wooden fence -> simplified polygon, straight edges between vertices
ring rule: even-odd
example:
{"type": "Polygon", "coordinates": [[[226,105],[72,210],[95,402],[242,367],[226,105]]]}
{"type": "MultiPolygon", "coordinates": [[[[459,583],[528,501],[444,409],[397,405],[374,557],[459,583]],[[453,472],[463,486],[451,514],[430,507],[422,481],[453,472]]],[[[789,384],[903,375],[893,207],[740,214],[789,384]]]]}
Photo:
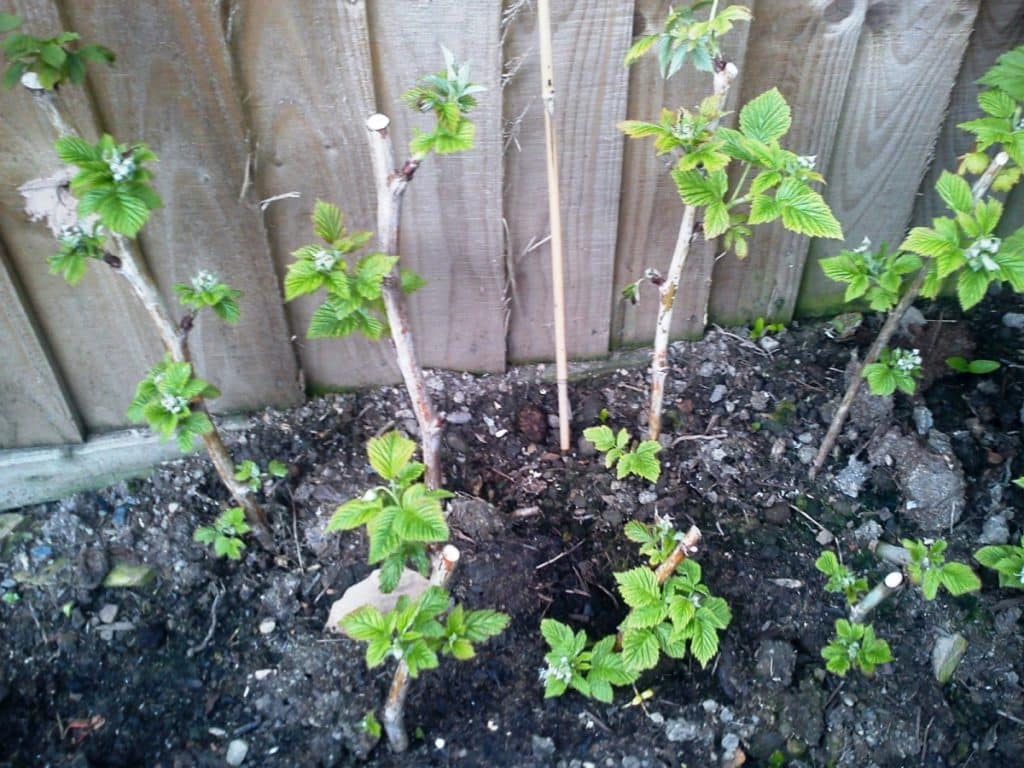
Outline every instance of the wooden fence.
{"type": "MultiPolygon", "coordinates": [[[[291,251],[310,240],[309,214],[317,197],[339,203],[355,228],[372,229],[374,200],[364,119],[378,109],[392,115],[395,135],[405,138],[422,119],[399,103],[400,91],[441,64],[441,42],[472,62],[474,80],[488,88],[476,113],[478,146],[466,155],[431,159],[419,170],[406,198],[402,236],[403,260],[429,282],[411,301],[417,340],[426,366],[498,372],[508,363],[552,357],[546,196],[535,11],[531,0],[159,0],[2,0],[0,8],[20,14],[36,35],[69,28],[118,52],[116,69],[94,68],[86,88],[67,88],[60,96],[80,133],[93,140],[102,129],[125,141],[144,140],[161,156],[156,184],[166,206],[154,214],[138,243],[165,294],[203,266],[245,291],[242,322],[233,328],[202,321],[193,336],[197,367],[223,389],[222,412],[294,403],[308,390],[361,386],[398,379],[387,346],[361,340],[307,341],[303,333],[316,299],[282,305],[280,283],[291,251]],[[296,192],[261,209],[260,200],[296,192]]],[[[741,68],[731,107],[777,85],[794,108],[788,146],[814,156],[829,180],[825,193],[850,242],[893,240],[937,210],[928,188],[967,146],[955,124],[975,113],[975,80],[1000,52],[1024,40],[1024,0],[745,0],[756,20],[727,40],[727,54],[741,68]]],[[[621,59],[634,36],[653,30],[668,11],[668,0],[556,0],[553,11],[567,269],[570,355],[590,358],[652,337],[654,302],[628,308],[617,299],[619,289],[649,266],[665,268],[678,225],[681,204],[649,143],[625,141],[615,127],[622,118],[653,118],[663,106],[692,105],[707,88],[706,75],[681,74],[664,84],[649,60],[626,70],[621,59]]],[[[54,171],[53,132],[21,88],[0,94],[0,448],[76,443],[99,431],[120,427],[136,381],[160,355],[158,340],[118,277],[97,265],[72,289],[46,271],[53,240],[41,225],[27,222],[17,186],[54,171]]],[[[697,335],[709,320],[727,324],[832,311],[841,291],[822,277],[815,261],[839,249],[837,241],[815,241],[769,226],[758,229],[745,264],[703,245],[691,257],[677,309],[677,334],[697,335]]],[[[1020,192],[1010,217],[1024,224],[1020,192]]]]}

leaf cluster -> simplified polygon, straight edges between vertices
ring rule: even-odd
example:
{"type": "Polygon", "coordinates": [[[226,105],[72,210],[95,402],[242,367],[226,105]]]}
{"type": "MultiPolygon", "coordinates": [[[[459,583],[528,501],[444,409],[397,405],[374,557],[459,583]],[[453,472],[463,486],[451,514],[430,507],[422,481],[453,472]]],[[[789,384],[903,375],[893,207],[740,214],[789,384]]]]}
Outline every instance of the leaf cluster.
{"type": "Polygon", "coordinates": [[[826,661],[826,668],[831,672],[841,677],[845,677],[846,673],[855,666],[866,676],[872,676],[876,667],[894,660],[888,642],[876,637],[873,625],[852,623],[844,619],[838,619],[835,623],[836,636],[821,650],[821,655],[826,661]]]}
{"type": "Polygon", "coordinates": [[[657,454],[661,449],[661,444],[653,440],[645,440],[632,447],[630,435],[626,429],[620,429],[617,436],[609,426],[600,425],[584,429],[584,438],[593,444],[600,451],[605,453],[605,466],[609,468],[616,466],[617,478],[621,479],[632,474],[656,483],[660,476],[661,466],[657,454]]]}
{"type": "MultiPolygon", "coordinates": [[[[382,293],[384,280],[388,279],[399,257],[372,251],[351,265],[345,257],[361,249],[373,237],[372,233],[363,231],[351,232],[345,226],[343,213],[333,204],[317,200],[312,217],[314,232],[324,242],[301,247],[292,253],[294,260],[288,267],[284,282],[286,302],[325,288],[327,299],[312,315],[307,332],[307,338],[339,338],[358,330],[372,340],[379,340],[387,329],[382,293]]],[[[412,272],[402,268],[400,272],[401,289],[408,294],[422,286],[425,282],[412,272]]]]}
{"type": "Polygon", "coordinates": [[[93,216],[63,228],[58,236],[59,252],[47,258],[50,273],[64,278],[69,285],[76,285],[84,276],[88,259],[103,260],[105,255],[104,246],[106,237],[103,228],[93,216]]]}
{"type": "Polygon", "coordinates": [[[862,375],[867,381],[872,394],[885,397],[892,395],[897,389],[912,396],[916,389],[916,380],[921,374],[921,358],[917,350],[892,349],[884,348],[879,355],[878,361],[864,367],[862,375]]]}
{"type": "MultiPolygon", "coordinates": [[[[54,37],[42,38],[22,33],[9,34],[1,46],[8,65],[3,76],[3,87],[10,88],[16,84],[27,71],[35,73],[42,88],[46,90],[54,90],[67,81],[79,85],[84,82],[87,62],[115,63],[115,55],[109,48],[95,44],[78,45],[80,36],[73,32],[63,32],[54,37]]],[[[0,12],[0,33],[11,32],[21,25],[21,17],[0,12]]]]}
{"type": "Polygon", "coordinates": [[[953,356],[945,359],[946,365],[953,370],[960,373],[967,373],[977,375],[982,375],[990,373],[1000,368],[1000,363],[992,360],[982,359],[968,360],[960,356],[953,356]]]}
{"type": "Polygon", "coordinates": [[[585,696],[607,703],[613,700],[612,686],[627,686],[636,679],[635,675],[626,670],[621,654],[614,651],[616,638],[612,634],[596,642],[587,650],[589,643],[586,632],[582,629],[574,633],[570,627],[553,619],[544,619],[541,623],[541,632],[550,649],[544,656],[547,667],[541,670],[540,676],[545,688],[545,699],[560,696],[570,687],[585,696]]]}
{"type": "Polygon", "coordinates": [[[71,181],[71,192],[79,200],[78,214],[82,219],[94,213],[108,230],[134,238],[153,210],[163,205],[150,183],[152,175],[144,163],[156,161],[156,155],[144,144],[125,145],[117,143],[110,135],[104,134],[94,146],[78,136],[66,136],[56,140],[56,150],[61,161],[76,166],[78,171],[71,181]]]}
{"type": "Polygon", "coordinates": [[[1018,589],[1024,589],[1024,537],[1023,535],[1019,546],[1011,544],[983,546],[974,553],[974,558],[983,566],[997,571],[1000,586],[1018,589]]]}
{"type": "Polygon", "coordinates": [[[451,51],[441,45],[445,63],[445,69],[435,74],[427,76],[402,95],[402,99],[412,108],[421,112],[434,114],[436,121],[434,129],[429,132],[415,131],[410,144],[410,152],[414,159],[421,159],[430,153],[449,154],[472,149],[475,136],[475,125],[465,116],[477,105],[476,94],[486,91],[485,87],[471,83],[469,63],[457,64],[451,51]]]}
{"type": "Polygon", "coordinates": [[[856,576],[850,569],[840,562],[834,552],[826,549],[815,562],[815,567],[822,573],[827,576],[828,580],[824,588],[829,593],[843,593],[849,605],[854,605],[862,595],[870,589],[866,578],[856,576]]]}
{"type": "Polygon", "coordinates": [[[365,605],[341,619],[340,627],[350,638],[367,643],[366,662],[369,668],[377,667],[390,656],[406,662],[411,677],[416,678],[422,671],[436,668],[439,664],[439,655],[449,655],[458,660],[467,660],[475,655],[475,645],[503,631],[509,623],[509,615],[489,609],[471,611],[458,604],[449,610],[450,594],[441,587],[431,586],[415,600],[402,595],[393,610],[383,614],[376,606],[365,605]]]}
{"type": "Polygon", "coordinates": [[[755,341],[767,335],[775,333],[780,333],[785,330],[785,324],[781,322],[770,323],[762,316],[758,316],[748,331],[748,338],[755,341]]]}
{"type": "Polygon", "coordinates": [[[648,558],[649,564],[653,567],[663,562],[670,556],[685,535],[676,529],[671,518],[659,516],[656,512],[654,522],[649,525],[633,519],[625,524],[625,537],[633,542],[640,544],[639,555],[648,558]]]}
{"type": "Polygon", "coordinates": [[[999,192],[1008,191],[1021,179],[1024,161],[1024,46],[1020,46],[1001,55],[994,66],[979,80],[979,84],[990,87],[978,93],[977,102],[985,116],[962,123],[957,126],[975,136],[975,149],[964,156],[959,172],[967,171],[976,175],[983,173],[989,162],[988,150],[993,147],[1008,154],[1012,162],[1001,170],[993,181],[992,190],[999,192]]]}
{"type": "Polygon", "coordinates": [[[429,561],[426,550],[426,544],[448,540],[449,532],[440,501],[453,495],[446,490],[429,490],[420,480],[425,468],[423,463],[411,461],[416,443],[395,431],[371,439],[366,447],[370,464],[386,484],[370,489],[364,496],[349,501],[339,507],[329,521],[326,530],[330,532],[366,527],[369,540],[368,563],[381,563],[379,580],[382,591],[391,593],[397,585],[406,562],[410,560],[423,576],[429,572],[429,561]]]}
{"type": "Polygon", "coordinates": [[[236,324],[240,318],[240,312],[238,301],[242,294],[240,290],[232,288],[209,271],[202,270],[188,283],[178,283],[173,287],[181,304],[198,312],[205,307],[212,309],[217,316],[229,324],[236,324]]]}
{"type": "Polygon", "coordinates": [[[242,536],[251,530],[245,519],[244,510],[240,507],[232,507],[223,511],[214,522],[213,526],[202,526],[196,529],[192,538],[197,542],[213,546],[216,556],[236,560],[240,559],[245,546],[242,536]]]}
{"type": "Polygon", "coordinates": [[[905,539],[901,543],[910,552],[911,561],[907,566],[907,573],[912,583],[921,587],[925,600],[934,600],[941,585],[952,595],[957,596],[979,590],[981,586],[980,579],[968,565],[957,562],[946,562],[945,553],[948,544],[943,540],[937,540],[929,544],[921,541],[905,539]]]}
{"type": "Polygon", "coordinates": [[[877,252],[872,250],[870,240],[865,238],[861,245],[856,248],[841,251],[838,255],[821,259],[820,266],[829,279],[848,284],[843,301],[850,302],[861,298],[865,298],[872,310],[882,312],[890,310],[897,304],[901,296],[905,277],[921,269],[922,261],[917,254],[900,251],[890,251],[886,243],[882,243],[877,252]]]}
{"type": "Polygon", "coordinates": [[[288,468],[284,463],[276,459],[270,461],[265,471],[260,469],[259,465],[253,461],[248,459],[241,462],[234,474],[235,479],[245,483],[253,493],[259,490],[269,478],[283,478],[288,474],[288,468]]]}
{"type": "Polygon", "coordinates": [[[165,440],[175,435],[179,450],[190,451],[196,438],[212,431],[213,426],[205,411],[196,408],[203,399],[219,397],[219,390],[204,380],[193,376],[191,363],[173,361],[166,357],[162,362],[154,366],[138,385],[134,398],[127,412],[128,418],[134,422],[145,422],[165,440]]]}
{"type": "Polygon", "coordinates": [[[704,20],[698,18],[696,12],[714,4],[708,0],[701,0],[691,5],[672,10],[667,17],[662,31],[642,37],[631,46],[625,58],[625,65],[629,66],[651,50],[656,50],[662,78],[669,78],[680,71],[688,57],[696,69],[708,72],[712,71],[714,62],[720,55],[719,38],[729,32],[736,22],[752,20],[752,14],[746,6],[730,5],[704,20]]]}

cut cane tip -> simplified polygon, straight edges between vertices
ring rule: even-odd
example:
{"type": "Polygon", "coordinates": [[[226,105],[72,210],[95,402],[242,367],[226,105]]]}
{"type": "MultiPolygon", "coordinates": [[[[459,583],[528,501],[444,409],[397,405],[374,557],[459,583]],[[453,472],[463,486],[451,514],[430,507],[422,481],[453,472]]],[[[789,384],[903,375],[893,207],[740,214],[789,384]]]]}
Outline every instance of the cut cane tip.
{"type": "Polygon", "coordinates": [[[390,124],[390,119],[388,116],[381,113],[376,113],[367,118],[366,122],[366,126],[369,130],[381,132],[387,129],[390,124]]]}
{"type": "Polygon", "coordinates": [[[885,576],[884,581],[885,586],[890,589],[898,589],[903,583],[904,579],[903,574],[899,571],[893,571],[885,576]]]}
{"type": "Polygon", "coordinates": [[[442,558],[447,562],[454,564],[460,559],[461,554],[458,548],[449,544],[442,549],[442,558]]]}

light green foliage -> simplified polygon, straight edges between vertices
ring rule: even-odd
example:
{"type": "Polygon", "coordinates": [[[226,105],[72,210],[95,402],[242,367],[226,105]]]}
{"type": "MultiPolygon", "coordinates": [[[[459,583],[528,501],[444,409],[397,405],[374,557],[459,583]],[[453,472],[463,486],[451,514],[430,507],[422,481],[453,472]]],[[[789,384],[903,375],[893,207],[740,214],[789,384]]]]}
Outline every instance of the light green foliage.
{"type": "Polygon", "coordinates": [[[1014,485],[1020,488],[1024,489],[1024,476],[1016,478],[1012,481],[1014,485]]]}
{"type": "Polygon", "coordinates": [[[240,559],[245,546],[242,536],[251,530],[245,518],[244,510],[240,507],[232,507],[223,511],[217,518],[212,526],[203,526],[196,529],[192,538],[197,542],[213,546],[216,556],[236,560],[240,559]]]}
{"type": "Polygon", "coordinates": [[[885,348],[880,353],[878,361],[864,367],[862,375],[867,380],[871,393],[878,396],[890,396],[898,389],[907,394],[914,394],[916,387],[916,380],[921,374],[921,358],[918,350],[893,349],[885,348]]]}
{"type": "Polygon", "coordinates": [[[925,600],[934,600],[941,585],[951,594],[957,596],[979,590],[981,586],[980,579],[968,565],[957,562],[946,562],[944,553],[947,548],[947,543],[941,539],[928,544],[921,541],[905,539],[901,543],[910,553],[911,561],[906,570],[911,582],[921,587],[925,600]]]}
{"type": "Polygon", "coordinates": [[[382,727],[373,710],[368,710],[364,716],[360,723],[360,728],[374,740],[378,740],[382,734],[382,727]]]}
{"type": "Polygon", "coordinates": [[[460,603],[449,610],[450,595],[444,588],[431,586],[416,601],[402,595],[392,611],[383,614],[376,606],[365,605],[341,619],[340,627],[350,638],[367,643],[366,662],[369,668],[377,667],[390,656],[406,662],[411,677],[416,678],[422,671],[437,668],[440,654],[448,654],[459,660],[471,659],[475,654],[474,645],[502,632],[508,626],[509,618],[506,614],[488,609],[468,612],[460,603]]]}
{"type": "Polygon", "coordinates": [[[94,146],[78,136],[65,136],[56,141],[56,150],[61,161],[77,167],[78,171],[71,182],[71,192],[79,200],[78,215],[83,218],[95,213],[107,229],[133,238],[146,222],[152,210],[161,206],[163,202],[150,185],[152,174],[143,164],[156,161],[156,155],[144,144],[125,145],[117,143],[110,135],[105,134],[94,146]]]}
{"type": "Polygon", "coordinates": [[[785,330],[785,324],[780,322],[774,323],[767,322],[764,317],[759,316],[748,331],[748,337],[752,340],[757,340],[767,335],[775,333],[780,333],[785,330]]]}
{"type": "Polygon", "coordinates": [[[831,672],[843,678],[849,670],[855,666],[866,676],[872,676],[877,666],[894,660],[887,641],[877,638],[873,626],[869,624],[852,624],[843,618],[835,622],[836,636],[822,649],[821,654],[826,661],[826,668],[831,672]]]}
{"type": "MultiPolygon", "coordinates": [[[[373,236],[371,232],[350,232],[346,229],[342,212],[335,205],[317,200],[312,217],[314,232],[324,243],[304,246],[293,252],[294,261],[289,265],[285,279],[285,301],[326,289],[327,299],[312,315],[307,333],[308,338],[338,338],[358,330],[370,339],[379,340],[387,328],[382,297],[383,283],[392,271],[399,258],[378,252],[371,252],[352,264],[344,257],[361,249],[373,236]]],[[[425,282],[415,274],[403,269],[400,273],[401,289],[408,294],[422,286],[425,282]]]]}
{"type": "MultiPolygon", "coordinates": [[[[584,630],[574,633],[569,627],[554,620],[543,620],[541,630],[551,649],[545,657],[548,666],[541,672],[546,697],[559,696],[571,687],[584,695],[608,702],[612,697],[611,686],[631,685],[647,670],[656,666],[662,654],[675,658],[685,658],[689,652],[704,668],[719,650],[719,633],[731,623],[731,610],[724,599],[712,595],[702,580],[700,565],[686,558],[661,585],[652,567],[642,566],[614,574],[620,595],[630,610],[621,624],[621,652],[615,652],[617,636],[608,636],[598,641],[587,651],[588,639],[584,630]]],[[[682,536],[667,520],[657,520],[652,526],[633,521],[626,526],[626,536],[641,545],[641,553],[649,558],[652,565],[664,561],[682,536]]]]}
{"type": "Polygon", "coordinates": [[[191,280],[189,284],[179,283],[173,287],[181,304],[198,312],[205,307],[211,308],[218,317],[230,324],[237,323],[240,318],[240,312],[238,301],[242,294],[240,290],[235,289],[224,283],[214,274],[206,270],[200,270],[191,280]]]}
{"type": "Polygon", "coordinates": [[[1000,368],[1000,363],[992,360],[982,359],[968,360],[960,356],[947,357],[945,361],[948,367],[960,373],[968,373],[976,375],[982,375],[990,373],[1000,368]]]}
{"type": "Polygon", "coordinates": [[[841,251],[838,255],[821,259],[820,265],[827,277],[834,281],[848,283],[843,301],[850,302],[861,298],[865,298],[873,311],[887,311],[898,303],[905,276],[915,272],[922,267],[922,261],[916,254],[889,250],[884,242],[876,252],[872,250],[870,240],[866,237],[861,245],[854,249],[841,251]]]}
{"type": "Polygon", "coordinates": [[[104,247],[105,235],[103,227],[92,217],[63,228],[58,236],[59,252],[48,258],[50,273],[61,276],[71,285],[76,285],[84,276],[88,259],[103,260],[105,255],[104,247]]]}
{"type": "Polygon", "coordinates": [[[848,603],[852,605],[856,603],[861,595],[867,592],[869,588],[867,580],[862,577],[858,578],[851,570],[840,562],[834,552],[828,550],[823,552],[815,562],[815,567],[829,578],[824,588],[827,592],[844,594],[848,603]]]}
{"type": "Polygon", "coordinates": [[[957,126],[975,136],[976,144],[974,151],[966,155],[960,170],[980,174],[988,164],[987,150],[994,147],[1007,152],[1012,162],[1000,172],[992,187],[997,192],[1008,190],[1021,179],[1021,167],[1024,163],[1024,121],[1022,117],[1024,98],[1024,45],[1000,55],[995,65],[977,82],[989,87],[978,94],[978,104],[985,116],[981,118],[962,123],[957,126]]]}
{"type": "Polygon", "coordinates": [[[175,435],[180,451],[191,450],[195,438],[213,431],[213,426],[205,411],[195,408],[202,400],[219,397],[220,393],[218,389],[202,379],[193,376],[191,363],[176,362],[166,359],[153,367],[139,384],[132,402],[127,412],[128,418],[134,422],[145,422],[165,440],[175,435]]]}
{"type": "Polygon", "coordinates": [[[246,483],[251,491],[256,492],[262,487],[263,483],[272,478],[282,478],[287,475],[288,469],[284,463],[275,459],[270,461],[266,470],[262,471],[256,462],[246,459],[236,469],[234,476],[236,480],[246,483]]]}
{"type": "Polygon", "coordinates": [[[428,543],[446,541],[449,533],[440,501],[453,495],[446,490],[430,490],[419,480],[424,471],[424,464],[411,460],[416,444],[396,431],[369,440],[367,451],[371,465],[386,484],[371,489],[362,497],[348,501],[337,509],[326,527],[327,532],[349,530],[365,525],[369,539],[369,564],[380,563],[380,587],[385,592],[391,592],[397,585],[406,561],[410,560],[424,576],[430,570],[426,549],[428,543]]]}
{"type": "Polygon", "coordinates": [[[695,68],[702,71],[712,71],[714,61],[720,54],[718,39],[730,31],[736,22],[752,20],[752,14],[746,6],[731,5],[702,20],[697,18],[696,12],[713,5],[709,0],[701,0],[688,7],[677,8],[671,11],[661,32],[642,37],[632,45],[625,58],[625,65],[630,65],[652,49],[657,51],[661,76],[666,79],[679,72],[687,58],[691,59],[695,68]]]}
{"type": "MultiPolygon", "coordinates": [[[[3,42],[2,49],[8,64],[3,76],[3,85],[7,88],[13,87],[26,72],[34,72],[38,77],[40,86],[46,90],[53,90],[65,82],[80,84],[84,81],[87,62],[100,62],[111,64],[115,61],[115,54],[104,46],[94,44],[78,45],[79,35],[73,32],[63,32],[52,38],[40,38],[22,33],[10,34],[3,42]]],[[[18,16],[0,12],[0,34],[11,32],[21,25],[21,20],[18,16]]]]}
{"type": "Polygon", "coordinates": [[[617,477],[621,479],[633,474],[656,483],[660,475],[660,461],[656,454],[661,450],[661,446],[657,441],[649,440],[642,441],[634,447],[630,447],[631,440],[628,431],[621,428],[617,436],[609,426],[602,425],[584,429],[584,438],[596,446],[598,451],[605,453],[605,466],[609,468],[616,466],[617,477]]]}
{"type": "MultiPolygon", "coordinates": [[[[1019,546],[1010,544],[985,546],[975,552],[974,557],[982,566],[997,571],[1000,586],[1018,589],[1024,589],[1024,535],[1019,546]]],[[[1019,484],[1020,478],[1014,481],[1019,484]]]]}
{"type": "Polygon", "coordinates": [[[21,598],[19,594],[15,592],[8,591],[3,593],[3,594],[0,598],[5,604],[12,606],[18,602],[19,602],[21,598]]]}
{"type": "Polygon", "coordinates": [[[476,94],[484,92],[487,88],[471,83],[469,63],[457,64],[451,51],[441,45],[445,63],[445,69],[433,75],[426,76],[416,85],[403,94],[402,98],[412,108],[425,113],[432,113],[436,119],[435,129],[427,133],[416,131],[410,143],[410,152],[414,159],[420,160],[431,152],[439,154],[448,154],[472,149],[475,135],[475,126],[466,116],[476,105],[476,94]]]}

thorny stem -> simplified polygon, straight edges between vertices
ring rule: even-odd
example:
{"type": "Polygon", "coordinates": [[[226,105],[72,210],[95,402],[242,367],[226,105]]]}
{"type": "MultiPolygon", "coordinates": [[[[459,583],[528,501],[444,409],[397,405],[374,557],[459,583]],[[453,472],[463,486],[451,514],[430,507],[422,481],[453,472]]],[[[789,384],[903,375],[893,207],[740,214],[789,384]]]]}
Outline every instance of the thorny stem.
{"type": "MultiPolygon", "coordinates": [[[[408,738],[404,724],[404,708],[410,680],[408,665],[404,659],[399,662],[385,704],[382,721],[392,752],[403,753],[408,747],[408,738]]],[[[460,557],[460,551],[452,545],[446,545],[434,565],[430,580],[431,586],[445,587],[450,579],[460,557]]]]}
{"type": "MultiPolygon", "coordinates": [[[[382,284],[382,297],[399,367],[419,425],[425,469],[425,481],[429,489],[440,489],[443,483],[440,451],[441,447],[442,421],[435,411],[426,387],[423,371],[418,361],[406,304],[401,289],[399,264],[397,264],[382,284]]],[[[402,202],[405,190],[422,160],[422,156],[412,156],[399,170],[395,170],[394,156],[389,130],[390,118],[380,113],[370,116],[366,121],[369,137],[377,195],[378,242],[381,251],[389,255],[399,256],[399,232],[402,202]]]]}
{"type": "MultiPolygon", "coordinates": [[[[191,362],[186,338],[188,330],[174,322],[148,268],[123,235],[111,232],[115,253],[106,253],[103,261],[122,275],[152,320],[165,351],[176,362],[191,362]]],[[[202,436],[203,443],[222,482],[237,504],[242,507],[253,529],[254,536],[264,549],[274,551],[270,525],[266,513],[255,499],[249,487],[234,478],[235,466],[214,421],[210,418],[212,431],[202,436]]],[[[54,93],[37,87],[39,83],[28,76],[34,73],[27,73],[22,78],[22,84],[29,90],[57,133],[62,137],[75,134],[54,101],[54,93]]],[[[204,400],[198,405],[209,417],[209,411],[204,400]]]]}
{"type": "MultiPolygon", "coordinates": [[[[696,214],[696,208],[686,204],[666,280],[658,287],[660,298],[651,366],[651,395],[648,421],[649,439],[657,440],[661,433],[665,382],[668,370],[668,350],[675,300],[693,237],[696,214]]],[[[714,76],[713,93],[718,99],[719,106],[723,105],[730,86],[739,72],[733,63],[722,63],[716,70],[714,76]]]]}
{"type": "MultiPolygon", "coordinates": [[[[809,477],[813,480],[824,464],[832,450],[844,426],[850,410],[863,382],[863,372],[866,367],[876,362],[882,351],[888,344],[908,309],[918,297],[929,272],[926,266],[922,266],[895,308],[891,310],[877,337],[854,372],[850,382],[809,471],[809,477]]],[[[976,203],[986,194],[994,179],[1009,160],[1007,153],[1001,152],[993,158],[988,167],[972,188],[973,199],[976,203]]]]}
{"type": "Polygon", "coordinates": [[[867,593],[861,601],[850,609],[850,622],[861,624],[873,610],[887,598],[901,589],[904,583],[903,574],[899,571],[893,571],[886,575],[883,580],[867,593]]]}

